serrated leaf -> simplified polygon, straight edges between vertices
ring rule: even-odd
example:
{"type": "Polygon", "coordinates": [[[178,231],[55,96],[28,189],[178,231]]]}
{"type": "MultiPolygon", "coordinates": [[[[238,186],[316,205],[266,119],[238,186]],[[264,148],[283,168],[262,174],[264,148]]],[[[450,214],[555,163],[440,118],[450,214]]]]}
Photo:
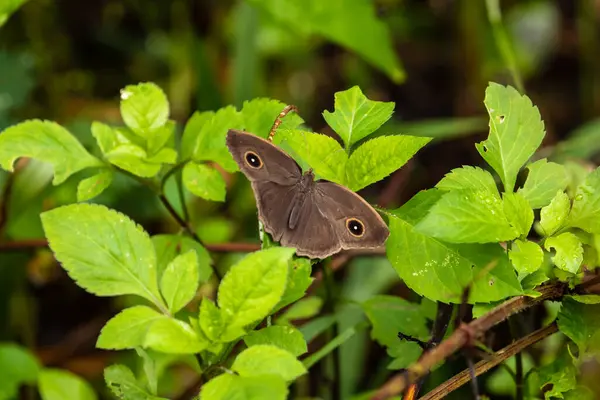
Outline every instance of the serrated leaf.
{"type": "Polygon", "coordinates": [[[588,295],[573,295],[567,296],[574,300],[580,303],[587,304],[600,304],[600,295],[590,294],[586,294],[588,295]]]}
{"type": "Polygon", "coordinates": [[[475,167],[466,165],[460,168],[455,168],[448,173],[436,184],[436,188],[446,191],[467,189],[480,190],[486,190],[495,195],[499,196],[498,189],[491,173],[478,167],[475,167]]]}
{"type": "Polygon", "coordinates": [[[540,226],[543,232],[544,236],[551,236],[563,226],[567,220],[571,205],[569,197],[561,190],[556,193],[550,204],[542,208],[540,212],[540,226]]]}
{"type": "MultiPolygon", "coordinates": [[[[390,356],[396,358],[401,356],[401,350],[407,350],[404,342],[397,337],[399,332],[412,337],[425,341],[429,339],[429,330],[427,326],[427,320],[421,311],[420,305],[415,303],[411,303],[399,297],[386,295],[376,295],[362,304],[364,311],[372,325],[371,337],[379,343],[387,348],[387,351],[390,356]]],[[[395,364],[403,363],[405,361],[399,361],[395,364]]],[[[420,351],[416,355],[417,359],[420,353],[420,351]]]]}
{"type": "Polygon", "coordinates": [[[506,216],[502,200],[485,190],[463,190],[446,192],[431,208],[429,214],[419,222],[416,229],[425,234],[452,243],[478,243],[499,242],[514,239],[519,235],[518,231],[510,224],[506,216]]]}
{"type": "Polygon", "coordinates": [[[145,338],[144,347],[148,347],[160,352],[174,354],[190,354],[197,353],[207,348],[209,343],[199,336],[195,330],[187,323],[178,319],[165,317],[157,320],[150,326],[145,338]]]}
{"type": "Polygon", "coordinates": [[[275,138],[276,143],[284,142],[292,148],[294,154],[308,164],[319,177],[343,185],[345,180],[345,171],[348,158],[346,154],[338,142],[334,139],[326,135],[298,130],[279,130],[275,138]]]}
{"type": "MultiPolygon", "coordinates": [[[[398,216],[390,216],[390,237],[386,243],[387,257],[402,280],[415,292],[430,299],[445,302],[460,302],[461,294],[466,286],[473,283],[469,302],[488,302],[502,299],[522,292],[513,269],[503,249],[498,244],[480,245],[450,245],[418,232],[410,223],[398,216]]],[[[402,208],[393,214],[402,215],[402,208]]]]}
{"type": "Polygon", "coordinates": [[[140,147],[134,144],[129,143],[127,144],[120,144],[107,153],[105,155],[106,159],[112,164],[137,176],[148,178],[153,177],[159,173],[162,164],[149,162],[147,159],[148,157],[146,151],[140,147]]]}
{"type": "Polygon", "coordinates": [[[121,98],[120,107],[121,115],[125,124],[135,133],[139,136],[148,139],[152,133],[166,124],[169,116],[169,104],[165,94],[160,87],[153,83],[149,82],[135,85],[129,85],[121,90],[121,98]]]}
{"type": "Polygon", "coordinates": [[[559,235],[547,238],[544,243],[544,247],[549,251],[553,248],[556,253],[552,258],[553,263],[560,269],[574,274],[578,272],[580,266],[583,260],[583,247],[581,242],[574,233],[565,232],[559,235]]]}
{"type": "Polygon", "coordinates": [[[225,326],[221,312],[211,299],[204,297],[202,300],[200,307],[199,324],[204,334],[212,341],[218,341],[225,328],[225,326]]]}
{"type": "Polygon", "coordinates": [[[558,315],[558,324],[559,330],[572,340],[578,346],[580,357],[586,352],[591,350],[600,351],[600,318],[597,317],[600,315],[600,304],[585,304],[567,296],[562,302],[562,306],[558,315]]]}
{"type": "Polygon", "coordinates": [[[533,105],[528,97],[520,94],[517,90],[510,86],[505,87],[491,81],[487,89],[484,102],[490,118],[490,131],[488,139],[476,145],[477,150],[490,166],[499,174],[504,186],[504,192],[513,192],[517,174],[521,168],[534,153],[540,145],[545,135],[544,126],[538,108],[533,105]]]}
{"type": "Polygon", "coordinates": [[[591,233],[600,233],[600,167],[589,174],[584,181],[578,187],[575,194],[572,207],[566,226],[579,228],[591,233]]]}
{"type": "Polygon", "coordinates": [[[310,318],[316,316],[319,312],[323,304],[323,299],[317,296],[308,296],[301,299],[292,305],[281,315],[277,318],[276,322],[279,324],[284,324],[290,321],[300,319],[310,318]]]}
{"type": "Polygon", "coordinates": [[[355,192],[371,184],[383,179],[393,172],[401,168],[414,154],[431,140],[431,138],[400,135],[394,136],[381,136],[367,141],[357,148],[351,155],[346,165],[346,176],[345,185],[355,192]]]}
{"type": "Polygon", "coordinates": [[[547,400],[558,397],[559,398],[563,398],[562,393],[574,389],[577,383],[577,371],[567,350],[564,347],[559,356],[551,363],[543,366],[538,369],[539,383],[539,388],[541,389],[546,387],[550,389],[544,392],[544,398],[547,400]]]}
{"type": "Polygon", "coordinates": [[[544,257],[543,249],[536,243],[525,240],[515,240],[512,244],[512,246],[509,251],[509,256],[510,260],[520,276],[528,275],[536,271],[541,267],[544,257]]]}
{"type": "Polygon", "coordinates": [[[42,400],[62,400],[66,399],[73,400],[93,400],[97,398],[96,394],[90,384],[85,380],[77,375],[65,370],[55,369],[43,369],[40,373],[38,383],[40,394],[42,400]]]}
{"type": "Polygon", "coordinates": [[[171,313],[174,314],[180,310],[194,298],[199,284],[199,273],[197,256],[195,250],[191,250],[174,258],[167,266],[162,275],[160,283],[160,289],[163,296],[171,313]]]}
{"type": "Polygon", "coordinates": [[[224,201],[226,194],[226,185],[221,173],[214,168],[206,164],[198,163],[192,161],[187,163],[183,169],[182,179],[185,186],[189,191],[195,195],[210,201],[224,201]]]}
{"type": "MultiPolygon", "coordinates": [[[[287,105],[279,101],[266,98],[257,98],[249,101],[244,101],[241,112],[242,124],[244,130],[266,139],[276,118],[279,114],[287,105]]],[[[283,118],[280,126],[278,127],[276,137],[283,130],[294,129],[304,122],[302,118],[295,112],[290,112],[283,118]]]]}
{"type": "Polygon", "coordinates": [[[290,248],[275,247],[249,254],[229,270],[219,285],[218,298],[218,304],[225,317],[225,322],[228,327],[243,327],[251,323],[266,317],[271,310],[280,300],[286,287],[288,272],[288,264],[295,250],[290,248]]]}
{"type": "Polygon", "coordinates": [[[272,345],[287,351],[297,357],[307,352],[307,344],[301,332],[292,326],[280,326],[275,325],[251,332],[243,338],[245,344],[249,347],[260,345],[272,345]]]}
{"type": "Polygon", "coordinates": [[[275,375],[279,376],[286,381],[291,381],[308,372],[305,367],[292,353],[275,346],[262,344],[253,346],[241,352],[236,358],[232,365],[231,369],[240,375],[248,377],[264,375],[275,375]]]}
{"type": "Polygon", "coordinates": [[[549,162],[545,159],[540,159],[528,165],[527,168],[529,172],[523,188],[519,188],[517,192],[523,195],[529,202],[533,209],[537,209],[548,205],[557,192],[565,189],[569,182],[569,177],[564,166],[560,164],[549,162]]]}
{"type": "Polygon", "coordinates": [[[2,373],[0,380],[0,399],[6,400],[15,398],[18,398],[19,387],[24,384],[34,385],[37,381],[40,369],[40,364],[36,357],[25,348],[12,343],[2,343],[0,346],[0,369],[2,373]]]}
{"type": "Polygon", "coordinates": [[[159,319],[166,318],[166,316],[147,306],[134,306],[123,310],[114,317],[109,320],[102,329],[96,343],[96,347],[104,349],[114,349],[118,350],[125,349],[131,349],[137,346],[144,346],[146,335],[152,324],[159,319]]]}
{"type": "Polygon", "coordinates": [[[168,399],[151,395],[141,384],[137,382],[135,376],[129,368],[123,365],[115,364],[104,369],[104,378],[107,386],[116,397],[120,399],[135,400],[168,400],[168,399]]]}
{"type": "Polygon", "coordinates": [[[216,113],[196,113],[192,115],[184,130],[181,146],[184,159],[191,158],[195,161],[212,161],[216,162],[228,172],[234,172],[239,169],[228,150],[225,143],[226,134],[229,129],[238,129],[242,128],[242,120],[239,112],[232,106],[228,106],[218,110],[216,113]]]}
{"type": "Polygon", "coordinates": [[[188,237],[181,235],[160,234],[151,237],[157,256],[157,274],[160,280],[167,265],[177,256],[186,253],[191,250],[196,251],[199,274],[199,279],[200,283],[206,282],[212,274],[212,270],[210,266],[212,262],[210,255],[206,249],[199,243],[188,237]]]}
{"type": "Polygon", "coordinates": [[[103,170],[98,173],[92,176],[82,180],[78,185],[77,190],[77,201],[81,202],[89,200],[97,196],[103,192],[111,184],[113,177],[113,173],[109,170],[103,170]]]}
{"type": "Polygon", "coordinates": [[[356,53],[373,65],[386,73],[394,82],[398,83],[402,81],[405,75],[391,40],[388,26],[376,17],[375,5],[365,0],[360,0],[350,3],[334,1],[324,3],[318,0],[310,0],[300,3],[290,0],[279,1],[271,0],[252,0],[251,3],[271,14],[280,24],[303,35],[317,34],[334,42],[356,53]],[[366,36],[364,32],[370,32],[366,36]]]}
{"type": "Polygon", "coordinates": [[[392,116],[395,105],[393,102],[382,102],[369,100],[362,92],[358,86],[355,86],[345,91],[335,93],[335,97],[334,112],[324,111],[323,116],[328,124],[340,137],[343,141],[348,152],[352,145],[368,136],[376,130],[392,116]]]}
{"type": "Polygon", "coordinates": [[[203,385],[200,393],[199,400],[261,400],[265,399],[274,400],[287,400],[288,389],[285,381],[278,376],[272,374],[260,376],[245,377],[227,373],[224,373],[211,380],[203,385]]]}
{"type": "Polygon", "coordinates": [[[503,193],[503,200],[504,212],[511,226],[512,226],[516,229],[519,236],[527,237],[533,223],[534,217],[533,211],[527,200],[519,193],[507,192],[509,193],[503,193]]]}
{"type": "Polygon", "coordinates": [[[290,263],[289,275],[285,291],[281,299],[273,310],[275,312],[300,299],[305,295],[306,291],[314,280],[311,276],[312,266],[311,260],[303,257],[301,258],[294,258],[290,263]]]}
{"type": "Polygon", "coordinates": [[[79,286],[99,296],[114,296],[126,294],[136,294],[149,300],[161,308],[165,307],[158,290],[156,271],[157,267],[156,255],[148,234],[139,226],[124,215],[100,205],[84,204],[75,204],[58,208],[42,213],[41,217],[44,230],[50,247],[69,275],[79,286]]]}
{"type": "Polygon", "coordinates": [[[29,120],[9,127],[0,133],[0,167],[12,173],[15,161],[21,157],[34,158],[52,164],[54,171],[53,185],[58,185],[75,173],[89,167],[98,167],[103,165],[101,161],[87,152],[80,142],[69,132],[63,127],[51,121],[29,120]]]}

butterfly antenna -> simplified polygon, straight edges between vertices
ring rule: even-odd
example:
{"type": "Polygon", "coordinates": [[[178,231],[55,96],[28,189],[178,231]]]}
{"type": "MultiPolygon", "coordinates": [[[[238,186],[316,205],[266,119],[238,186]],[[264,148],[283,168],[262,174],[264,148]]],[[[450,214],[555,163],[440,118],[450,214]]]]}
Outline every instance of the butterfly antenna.
{"type": "Polygon", "coordinates": [[[282,118],[292,111],[296,112],[297,113],[299,112],[298,108],[294,105],[289,104],[285,107],[279,114],[276,118],[272,126],[268,136],[268,142],[272,142],[275,135],[277,128],[281,125],[282,121],[282,118]]]}

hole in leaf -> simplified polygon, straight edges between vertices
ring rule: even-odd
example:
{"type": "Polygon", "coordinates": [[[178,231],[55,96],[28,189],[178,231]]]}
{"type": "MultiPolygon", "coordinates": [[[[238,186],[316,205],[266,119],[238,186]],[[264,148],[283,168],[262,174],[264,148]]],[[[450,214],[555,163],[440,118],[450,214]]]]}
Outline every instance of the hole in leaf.
{"type": "Polygon", "coordinates": [[[503,115],[501,115],[498,117],[499,123],[503,123],[505,118],[505,116],[503,115]]]}

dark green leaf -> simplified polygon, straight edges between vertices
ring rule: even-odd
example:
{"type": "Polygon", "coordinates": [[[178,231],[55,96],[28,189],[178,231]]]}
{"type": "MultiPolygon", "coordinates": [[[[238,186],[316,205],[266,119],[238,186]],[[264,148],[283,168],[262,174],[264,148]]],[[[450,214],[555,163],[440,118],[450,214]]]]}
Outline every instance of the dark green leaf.
{"type": "Polygon", "coordinates": [[[576,386],[576,376],[577,372],[569,353],[564,347],[559,357],[549,364],[545,365],[538,369],[539,381],[539,388],[550,388],[544,394],[546,400],[557,397],[559,398],[563,398],[562,393],[574,389],[576,386]]]}
{"type": "Polygon", "coordinates": [[[321,309],[323,302],[322,298],[315,296],[310,296],[303,298],[288,308],[282,315],[277,318],[277,323],[285,323],[293,320],[310,318],[318,314],[321,309]]]}
{"type": "Polygon", "coordinates": [[[600,304],[585,304],[577,301],[567,296],[562,302],[562,306],[558,315],[558,326],[561,332],[575,342],[579,349],[580,357],[586,352],[593,350],[600,351],[600,318],[597,317],[600,315],[600,304]]]}

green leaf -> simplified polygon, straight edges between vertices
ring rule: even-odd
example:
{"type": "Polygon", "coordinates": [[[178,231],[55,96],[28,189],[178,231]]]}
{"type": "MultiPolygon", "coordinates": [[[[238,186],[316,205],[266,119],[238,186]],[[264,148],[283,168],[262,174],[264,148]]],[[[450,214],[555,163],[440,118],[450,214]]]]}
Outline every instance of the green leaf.
{"type": "Polygon", "coordinates": [[[338,142],[334,139],[326,135],[298,130],[279,130],[275,138],[276,143],[284,142],[292,148],[295,155],[307,163],[314,171],[317,175],[324,179],[343,185],[346,178],[345,173],[346,165],[348,158],[346,154],[338,142]]]}
{"type": "Polygon", "coordinates": [[[129,85],[121,90],[121,96],[120,109],[123,120],[130,129],[139,136],[148,139],[155,131],[164,126],[167,122],[169,114],[169,103],[162,89],[155,84],[151,83],[142,83],[135,85],[129,85]]]}
{"type": "Polygon", "coordinates": [[[183,159],[191,158],[195,161],[212,161],[216,162],[228,172],[234,172],[239,169],[228,150],[226,146],[226,134],[229,129],[238,129],[242,127],[242,120],[238,111],[232,106],[228,106],[218,110],[216,113],[194,113],[186,125],[182,138],[181,146],[183,159]]]}
{"type": "Polygon", "coordinates": [[[563,226],[567,220],[571,205],[570,199],[566,193],[561,190],[556,193],[550,204],[542,208],[540,212],[540,226],[545,237],[546,236],[551,236],[563,226]]]}
{"type": "Polygon", "coordinates": [[[499,196],[498,189],[491,173],[483,169],[467,165],[453,170],[444,176],[436,185],[438,189],[446,191],[467,189],[480,190],[485,190],[492,194],[499,196]]]}
{"type": "MultiPolygon", "coordinates": [[[[243,121],[242,125],[244,130],[266,139],[276,118],[279,114],[287,105],[279,101],[266,98],[257,98],[250,101],[244,101],[241,116],[243,121]]],[[[276,138],[282,130],[295,129],[305,121],[295,112],[289,112],[282,120],[282,122],[277,131],[276,138]]]]}
{"type": "Polygon", "coordinates": [[[545,282],[549,279],[543,269],[538,269],[538,270],[526,276],[521,280],[521,284],[524,290],[531,290],[545,282]]]}
{"type": "Polygon", "coordinates": [[[369,140],[356,149],[351,155],[346,165],[346,176],[345,185],[349,187],[352,191],[357,191],[371,184],[381,180],[400,168],[420,149],[429,142],[432,138],[398,135],[394,136],[382,136],[369,140]]]}
{"type": "Polygon", "coordinates": [[[583,260],[583,247],[581,242],[575,234],[569,232],[565,232],[557,236],[547,238],[544,243],[544,247],[549,251],[553,249],[557,252],[552,258],[553,263],[560,269],[574,274],[578,272],[580,266],[583,260]]]}
{"type": "Polygon", "coordinates": [[[197,334],[191,326],[183,321],[172,318],[166,317],[156,320],[150,327],[145,337],[144,347],[148,347],[160,352],[174,354],[190,354],[197,353],[207,348],[209,343],[197,334]]]}
{"type": "Polygon", "coordinates": [[[4,0],[0,5],[0,28],[4,25],[10,16],[21,6],[29,0],[4,0]]]}
{"type": "Polygon", "coordinates": [[[276,323],[284,324],[290,321],[294,320],[310,318],[316,316],[320,311],[323,304],[322,298],[315,296],[310,296],[303,298],[288,308],[282,315],[277,318],[276,323]]]}
{"type": "Polygon", "coordinates": [[[570,227],[576,227],[591,233],[600,233],[600,167],[589,174],[583,183],[578,186],[573,202],[572,208],[566,225],[570,227]]]}
{"type": "Polygon", "coordinates": [[[511,226],[505,213],[502,200],[485,190],[463,190],[447,192],[431,209],[429,213],[416,227],[419,231],[430,236],[452,243],[477,243],[500,242],[516,238],[519,234],[515,228],[511,226]]]}
{"type": "Polygon", "coordinates": [[[487,89],[484,102],[490,118],[490,131],[488,139],[476,145],[477,150],[486,161],[500,176],[503,183],[505,192],[513,192],[517,175],[520,169],[534,153],[540,145],[544,137],[544,125],[541,119],[538,108],[533,105],[528,97],[520,94],[517,90],[510,86],[505,87],[491,81],[487,89]]]}
{"type": "Polygon", "coordinates": [[[527,168],[529,170],[527,178],[523,187],[518,189],[518,193],[522,194],[529,202],[532,208],[537,209],[548,205],[557,192],[565,189],[569,182],[569,177],[564,166],[560,164],[549,162],[545,159],[540,159],[528,165],[527,168]]]}
{"type": "Polygon", "coordinates": [[[386,348],[389,355],[397,359],[389,368],[397,369],[416,361],[422,351],[414,351],[413,343],[409,344],[405,341],[398,338],[399,332],[424,341],[429,340],[429,331],[426,317],[422,314],[420,304],[411,303],[399,297],[386,295],[378,295],[363,303],[363,308],[372,325],[371,337],[386,348]]]}
{"type": "MultiPolygon", "coordinates": [[[[286,306],[304,297],[306,291],[315,279],[311,277],[312,265],[311,260],[303,257],[301,258],[293,258],[290,264],[289,276],[284,294],[278,304],[275,306],[274,311],[277,311],[286,306]]],[[[289,308],[284,315],[291,311],[289,308]]]]}
{"type": "Polygon", "coordinates": [[[206,282],[212,274],[212,270],[210,266],[212,262],[210,255],[206,249],[201,244],[186,236],[180,235],[160,234],[152,237],[151,239],[157,254],[157,274],[160,279],[167,266],[174,258],[191,250],[195,251],[197,258],[197,264],[199,272],[199,282],[202,283],[206,282]]]}
{"type": "Polygon", "coordinates": [[[290,0],[251,0],[250,3],[271,14],[278,23],[287,29],[291,29],[304,36],[310,34],[317,34],[356,53],[370,63],[384,72],[396,83],[401,82],[405,76],[396,52],[391,40],[388,26],[376,17],[374,6],[371,2],[364,0],[353,1],[352,3],[340,2],[322,2],[318,0],[310,0],[300,3],[290,0]]]}
{"type": "Polygon", "coordinates": [[[80,182],[77,188],[77,201],[81,202],[89,200],[97,196],[103,192],[111,183],[113,178],[113,174],[111,170],[107,170],[105,169],[96,174],[81,181],[80,182]]]}
{"type": "Polygon", "coordinates": [[[272,345],[266,345],[262,344],[253,346],[241,352],[236,358],[231,368],[241,376],[248,376],[246,377],[265,375],[275,375],[279,376],[286,381],[291,381],[308,372],[304,366],[292,353],[272,345]]]}
{"type": "Polygon", "coordinates": [[[369,100],[362,92],[358,86],[355,86],[345,91],[335,93],[335,107],[334,112],[324,111],[323,116],[329,125],[342,139],[348,152],[355,143],[368,136],[380,127],[392,116],[395,105],[393,102],[382,102],[369,100]]]}
{"type": "Polygon", "coordinates": [[[600,351],[600,318],[597,317],[600,315],[600,304],[585,304],[567,296],[562,302],[562,306],[558,315],[558,324],[559,330],[572,340],[578,346],[580,358],[585,353],[591,350],[600,351]]]}
{"type": "Polygon", "coordinates": [[[54,369],[43,369],[39,375],[39,389],[42,400],[62,400],[66,399],[73,400],[92,400],[97,399],[96,394],[90,384],[82,378],[66,370],[54,369]]]}
{"type": "Polygon", "coordinates": [[[394,359],[386,368],[392,370],[397,370],[406,368],[418,360],[423,351],[423,349],[416,343],[401,339],[398,339],[398,342],[392,347],[388,349],[388,354],[394,359]]]}
{"type": "Polygon", "coordinates": [[[275,325],[251,332],[243,338],[245,344],[249,347],[260,345],[272,345],[287,351],[297,357],[307,352],[307,344],[301,332],[292,326],[280,326],[275,325]]]}
{"type": "Polygon", "coordinates": [[[520,193],[507,192],[509,193],[503,193],[503,205],[505,214],[509,222],[517,231],[520,237],[527,237],[533,223],[534,215],[530,205],[526,199],[520,193]]]}
{"type": "Polygon", "coordinates": [[[23,384],[35,385],[40,369],[39,363],[35,356],[25,348],[12,343],[0,343],[0,369],[2,373],[0,376],[0,399],[7,400],[9,399],[18,398],[19,387],[23,384]]]}
{"type": "MultiPolygon", "coordinates": [[[[135,348],[136,353],[143,361],[143,368],[148,387],[151,393],[155,395],[157,392],[158,381],[157,364],[156,360],[152,358],[151,354],[140,347],[135,348]]],[[[154,354],[163,354],[161,353],[155,352],[154,354]]],[[[164,356],[159,359],[164,360],[164,356]]]]}
{"type": "Polygon", "coordinates": [[[219,285],[218,298],[218,303],[221,310],[227,318],[226,324],[229,328],[242,327],[265,317],[280,300],[285,290],[288,273],[288,264],[295,250],[290,248],[275,247],[264,250],[258,251],[248,255],[229,270],[219,285]]]}
{"type": "Polygon", "coordinates": [[[202,386],[199,399],[202,400],[259,400],[267,399],[272,400],[286,400],[288,395],[288,389],[285,381],[278,376],[272,374],[260,376],[243,377],[227,373],[224,373],[211,380],[202,386]]]}
{"type": "Polygon", "coordinates": [[[210,298],[204,297],[202,300],[200,307],[199,322],[201,328],[204,334],[212,341],[219,341],[220,337],[225,329],[223,318],[221,311],[210,298]]]}
{"type": "Polygon", "coordinates": [[[151,395],[141,384],[137,382],[135,377],[131,370],[124,365],[114,364],[104,369],[104,377],[106,384],[111,391],[118,399],[137,400],[168,400],[168,399],[151,395]]]}
{"type": "Polygon", "coordinates": [[[153,177],[158,174],[162,166],[161,163],[155,163],[148,160],[148,155],[146,151],[138,145],[129,143],[118,145],[110,151],[105,154],[106,159],[112,164],[137,176],[148,178],[153,177]]]}
{"type": "Polygon", "coordinates": [[[144,345],[147,332],[155,321],[167,317],[149,307],[140,305],[124,309],[114,317],[109,320],[102,329],[100,334],[97,340],[96,347],[104,349],[114,349],[118,350],[125,349],[131,349],[135,347],[144,345]]]}
{"type": "MultiPolygon", "coordinates": [[[[171,142],[175,132],[176,128],[176,122],[172,120],[168,120],[165,125],[153,131],[147,138],[147,146],[149,154],[159,154],[162,152],[167,151],[169,154],[175,154],[175,160],[177,157],[177,152],[173,149],[169,147],[165,147],[171,142]]],[[[174,157],[171,155],[171,159],[174,157]]]]}
{"type": "Polygon", "coordinates": [[[423,190],[419,192],[408,201],[400,208],[394,211],[394,214],[403,219],[410,224],[415,225],[423,219],[429,212],[432,207],[441,199],[444,194],[445,193],[441,190],[433,188],[431,189],[423,190]]]}
{"type": "Polygon", "coordinates": [[[569,297],[578,302],[585,304],[600,304],[600,295],[590,294],[586,295],[570,295],[569,297]]]}
{"type": "Polygon", "coordinates": [[[577,371],[566,348],[563,348],[560,355],[551,363],[543,366],[538,369],[539,381],[539,389],[549,387],[549,390],[544,392],[545,399],[547,400],[558,397],[559,398],[563,398],[562,393],[574,389],[577,383],[577,371]]]}
{"type": "Polygon", "coordinates": [[[160,284],[160,290],[169,308],[169,311],[174,314],[180,310],[194,298],[198,287],[199,279],[199,273],[197,256],[195,250],[191,250],[178,256],[169,263],[167,267],[163,272],[160,284]]]}
{"type": "Polygon", "coordinates": [[[126,294],[136,294],[149,300],[159,307],[165,308],[158,290],[156,271],[157,267],[156,256],[151,240],[145,231],[126,216],[100,205],[84,204],[75,204],[58,208],[42,213],[41,217],[44,230],[50,247],[69,275],[80,286],[90,292],[99,296],[114,296],[126,294]]]}
{"type": "Polygon", "coordinates": [[[69,132],[60,125],[50,121],[28,120],[3,130],[0,134],[0,167],[12,173],[15,161],[21,157],[34,158],[52,164],[54,169],[53,185],[57,185],[63,182],[71,175],[86,168],[103,166],[102,162],[87,152],[80,142],[69,132]]]}
{"type": "MultiPolygon", "coordinates": [[[[498,244],[480,245],[450,245],[418,232],[414,226],[399,216],[390,216],[390,236],[386,242],[387,256],[401,279],[415,292],[432,300],[446,302],[460,302],[461,295],[465,287],[474,282],[468,302],[490,302],[522,293],[518,280],[504,250],[498,244]]],[[[393,214],[404,216],[404,206],[393,214]]],[[[412,207],[411,210],[422,211],[412,207]]]]}
{"type": "Polygon", "coordinates": [[[527,240],[515,240],[512,244],[512,246],[509,251],[509,256],[510,260],[521,277],[532,273],[536,271],[541,267],[544,257],[543,251],[538,244],[527,240]]]}
{"type": "Polygon", "coordinates": [[[226,185],[221,173],[211,166],[202,163],[188,162],[183,169],[182,179],[185,186],[189,191],[195,195],[210,201],[224,201],[226,194],[226,185]]]}

